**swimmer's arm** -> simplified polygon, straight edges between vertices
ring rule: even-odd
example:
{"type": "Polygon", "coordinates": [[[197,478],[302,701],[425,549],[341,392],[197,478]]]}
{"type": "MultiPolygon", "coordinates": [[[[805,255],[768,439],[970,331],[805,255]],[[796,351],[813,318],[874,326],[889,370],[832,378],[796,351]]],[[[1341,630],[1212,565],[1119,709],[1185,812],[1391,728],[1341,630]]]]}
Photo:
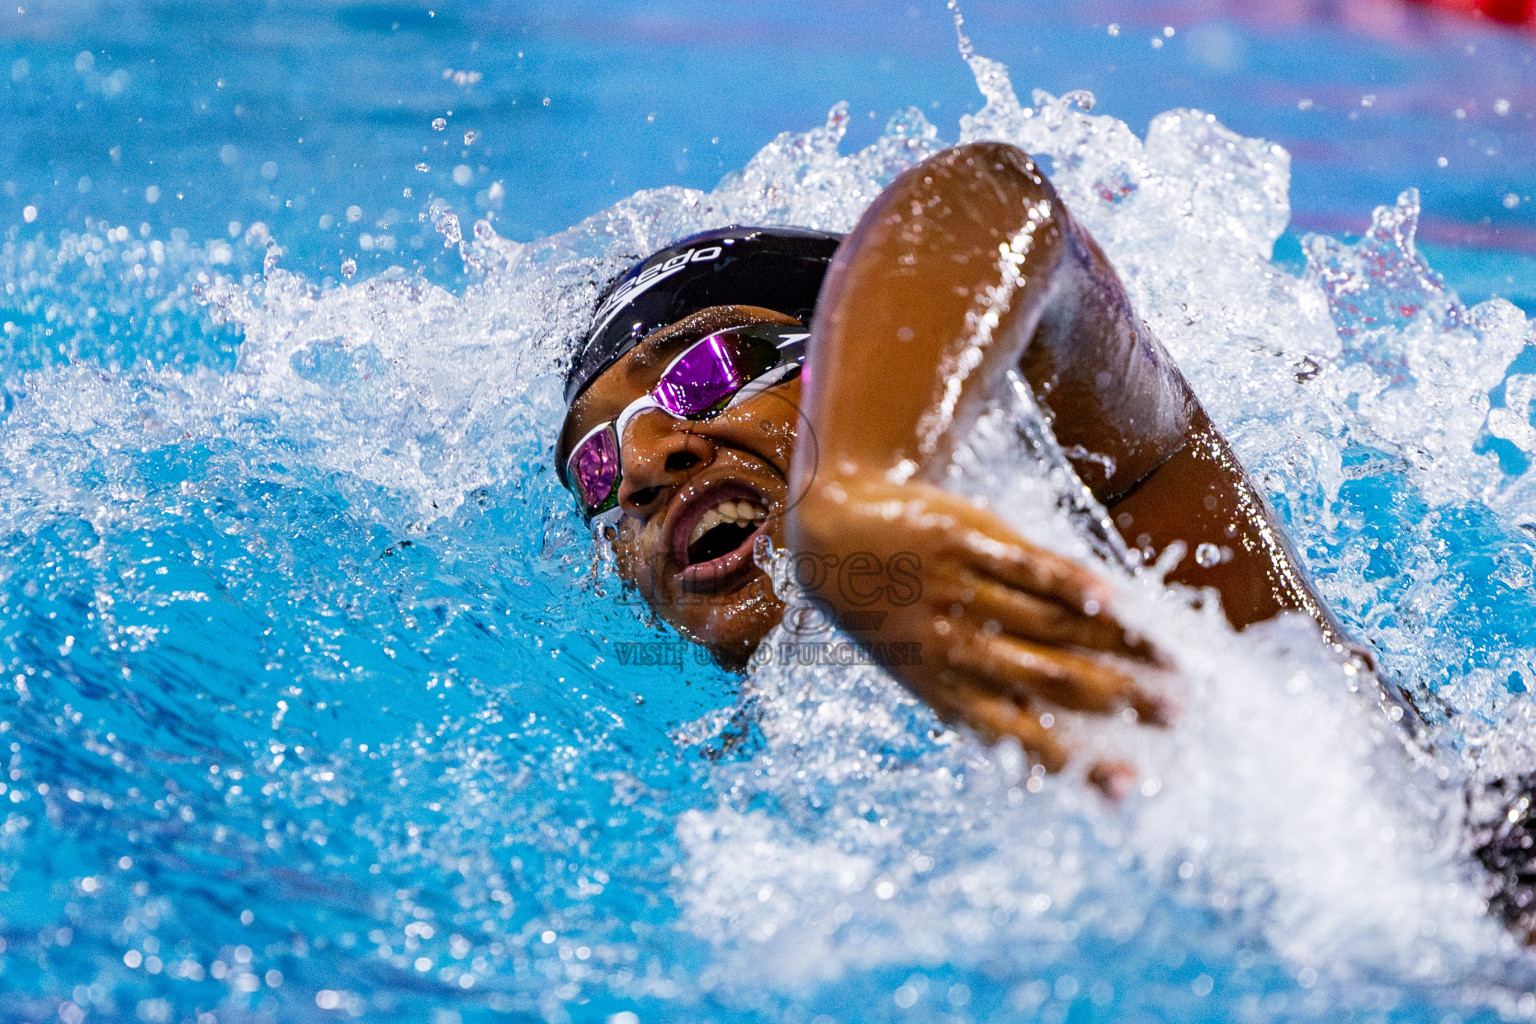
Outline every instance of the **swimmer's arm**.
{"type": "Polygon", "coordinates": [[[888,578],[872,577],[848,594],[838,586],[828,596],[845,628],[865,624],[864,642],[921,644],[921,663],[892,669],[942,715],[994,736],[1014,735],[1048,767],[1059,768],[1068,755],[1041,716],[1050,706],[1105,713],[1128,705],[1148,720],[1161,720],[1162,708],[1102,653],[1140,661],[1152,655],[1108,613],[1109,588],[1085,567],[1028,543],[993,514],[937,486],[953,439],[965,434],[987,395],[1015,365],[1047,306],[1069,239],[1059,201],[1025,155],[1008,145],[972,145],[945,152],[902,176],[876,200],[839,252],[820,299],[805,402],[815,441],[796,448],[794,491],[805,495],[790,515],[791,545],[798,551],[847,560],[868,553],[889,577],[893,560],[920,563],[917,587],[899,588],[888,578]]]}

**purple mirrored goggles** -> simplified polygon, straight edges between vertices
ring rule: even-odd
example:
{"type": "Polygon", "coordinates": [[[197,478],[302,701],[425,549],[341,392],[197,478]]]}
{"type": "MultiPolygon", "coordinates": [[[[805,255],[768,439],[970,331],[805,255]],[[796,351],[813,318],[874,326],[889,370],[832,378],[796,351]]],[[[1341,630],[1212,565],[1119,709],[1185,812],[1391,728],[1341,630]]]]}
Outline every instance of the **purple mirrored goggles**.
{"type": "Polygon", "coordinates": [[[809,331],[798,325],[756,324],[719,331],[697,341],[672,360],[651,390],[627,406],[615,420],[602,422],[578,439],[563,466],[562,483],[574,494],[587,520],[617,520],[621,478],[620,442],[629,423],[642,412],[656,408],[678,419],[704,421],[797,374],[803,362],[809,331]]]}

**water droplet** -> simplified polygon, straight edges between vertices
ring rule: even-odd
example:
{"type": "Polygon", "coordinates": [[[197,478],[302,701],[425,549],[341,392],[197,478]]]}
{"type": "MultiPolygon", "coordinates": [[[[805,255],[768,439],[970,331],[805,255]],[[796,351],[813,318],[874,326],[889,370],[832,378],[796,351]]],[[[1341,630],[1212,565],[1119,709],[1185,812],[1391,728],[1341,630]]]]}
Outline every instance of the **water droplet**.
{"type": "Polygon", "coordinates": [[[478,132],[474,130],[464,132],[464,145],[472,145],[480,137],[478,132]]]}
{"type": "Polygon", "coordinates": [[[433,129],[437,131],[443,131],[447,126],[447,120],[442,117],[436,117],[431,123],[433,129]]]}
{"type": "Polygon", "coordinates": [[[1202,567],[1209,568],[1221,563],[1221,551],[1217,545],[1209,543],[1201,543],[1196,550],[1196,563],[1202,567]]]}
{"type": "Polygon", "coordinates": [[[355,274],[356,270],[356,263],[354,259],[348,258],[341,263],[341,272],[344,277],[349,278],[355,274]]]}
{"type": "Polygon", "coordinates": [[[427,172],[431,169],[428,164],[423,162],[415,165],[416,170],[423,173],[427,172]]]}

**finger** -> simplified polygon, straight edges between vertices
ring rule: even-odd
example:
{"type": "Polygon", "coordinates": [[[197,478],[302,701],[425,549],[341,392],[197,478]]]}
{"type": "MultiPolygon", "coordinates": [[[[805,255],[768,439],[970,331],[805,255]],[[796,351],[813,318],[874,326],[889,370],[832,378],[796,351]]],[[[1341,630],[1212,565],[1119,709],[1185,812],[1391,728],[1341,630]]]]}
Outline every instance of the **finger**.
{"type": "Polygon", "coordinates": [[[1142,690],[1128,674],[1094,658],[1001,635],[979,634],[968,643],[956,645],[949,654],[952,667],[972,674],[1008,692],[1041,697],[1069,710],[1106,714],[1126,704],[1133,708],[1142,721],[1165,726],[1172,715],[1167,703],[1142,690]]]}
{"type": "Polygon", "coordinates": [[[969,530],[962,535],[961,546],[967,564],[973,571],[1013,588],[1055,601],[1088,615],[1096,615],[1106,608],[1114,595],[1110,586],[1087,568],[1067,558],[1029,544],[1021,539],[1002,540],[978,530],[969,530]]]}
{"type": "Polygon", "coordinates": [[[1028,753],[1050,772],[1059,771],[1067,762],[1069,752],[1041,722],[1039,717],[1020,705],[1015,699],[999,695],[961,673],[951,672],[942,674],[942,692],[932,696],[930,703],[944,720],[963,722],[990,744],[1006,736],[1014,737],[1028,753]]]}
{"type": "Polygon", "coordinates": [[[1102,612],[1095,616],[1087,616],[1053,601],[1049,601],[990,580],[973,576],[954,602],[965,607],[973,621],[996,623],[999,631],[1024,639],[1056,646],[1074,646],[1115,654],[1139,661],[1152,661],[1156,657],[1144,638],[1130,633],[1121,624],[1102,612]]]}

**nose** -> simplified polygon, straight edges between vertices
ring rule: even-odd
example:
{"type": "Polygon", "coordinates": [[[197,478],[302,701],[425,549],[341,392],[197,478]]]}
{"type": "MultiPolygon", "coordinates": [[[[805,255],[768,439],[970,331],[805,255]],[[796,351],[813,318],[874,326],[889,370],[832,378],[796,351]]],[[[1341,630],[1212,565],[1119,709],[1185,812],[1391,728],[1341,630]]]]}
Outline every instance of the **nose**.
{"type": "Polygon", "coordinates": [[[628,425],[621,443],[623,474],[618,497],[620,507],[628,514],[644,518],[667,489],[679,485],[712,460],[716,450],[711,441],[692,431],[693,424],[672,417],[657,409],[639,416],[628,425]]]}

